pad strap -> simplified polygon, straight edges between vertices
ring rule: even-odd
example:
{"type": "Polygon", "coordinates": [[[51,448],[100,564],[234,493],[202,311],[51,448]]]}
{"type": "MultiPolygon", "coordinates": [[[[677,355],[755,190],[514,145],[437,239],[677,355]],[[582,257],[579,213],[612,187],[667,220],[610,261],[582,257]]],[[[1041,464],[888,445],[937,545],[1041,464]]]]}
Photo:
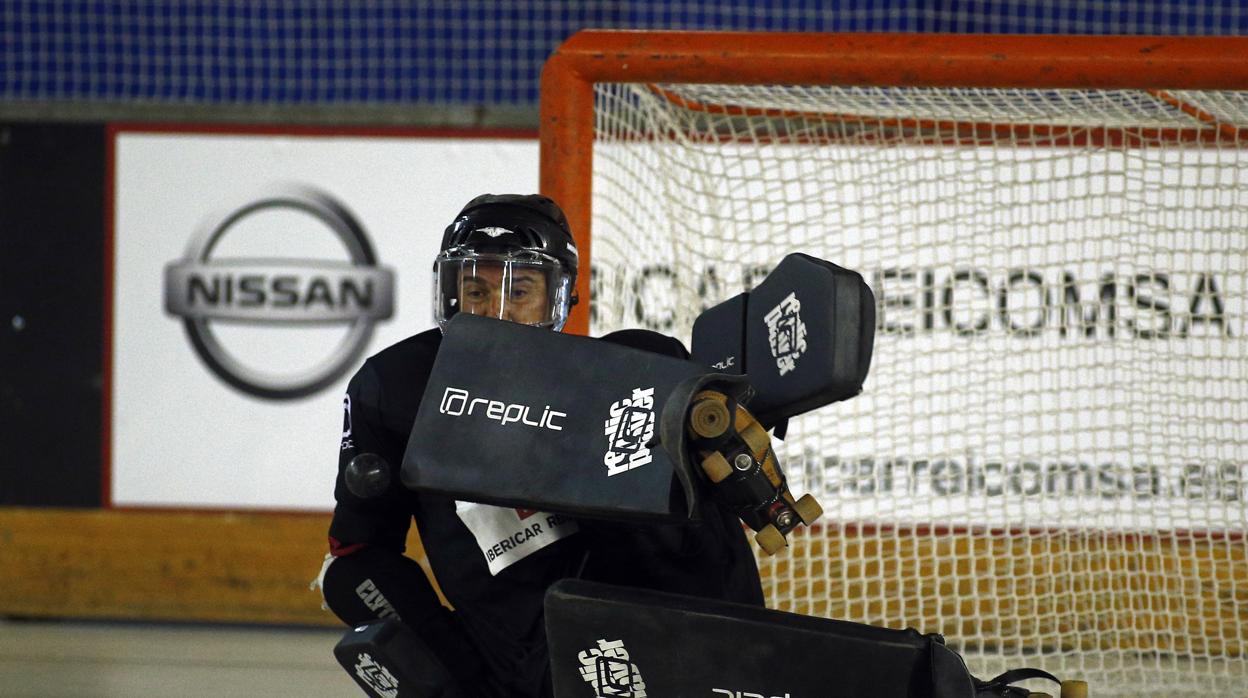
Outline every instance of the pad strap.
{"type": "Polygon", "coordinates": [[[978,696],[989,697],[999,696],[1005,698],[1026,698],[1029,694],[1029,690],[1019,687],[1010,686],[1020,681],[1031,679],[1043,679],[1051,681],[1060,685],[1061,681],[1049,672],[1036,668],[1027,667],[1009,670],[988,681],[985,681],[972,677],[978,696]]]}

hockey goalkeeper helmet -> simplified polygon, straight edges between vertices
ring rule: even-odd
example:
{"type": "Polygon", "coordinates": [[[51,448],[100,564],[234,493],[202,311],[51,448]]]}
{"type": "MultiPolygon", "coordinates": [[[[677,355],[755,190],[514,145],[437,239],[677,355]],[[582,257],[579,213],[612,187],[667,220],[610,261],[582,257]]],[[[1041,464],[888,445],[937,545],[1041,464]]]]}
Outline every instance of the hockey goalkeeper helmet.
{"type": "Polygon", "coordinates": [[[499,195],[485,194],[470,201],[446,230],[434,266],[434,316],[442,330],[456,313],[465,312],[560,330],[566,322],[570,308],[576,301],[575,290],[578,256],[568,223],[561,209],[549,198],[536,195],[499,195]]]}

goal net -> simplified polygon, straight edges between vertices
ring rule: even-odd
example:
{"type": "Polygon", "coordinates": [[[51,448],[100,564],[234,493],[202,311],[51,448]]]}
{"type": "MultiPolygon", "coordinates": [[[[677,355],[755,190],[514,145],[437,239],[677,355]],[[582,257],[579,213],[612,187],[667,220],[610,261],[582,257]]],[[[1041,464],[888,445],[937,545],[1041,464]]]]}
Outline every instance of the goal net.
{"type": "MultiPolygon", "coordinates": [[[[778,450],[795,493],[813,492],[827,511],[819,524],[794,536],[789,551],[759,561],[770,606],[790,611],[943,634],[981,678],[1018,666],[1035,666],[1092,684],[1092,696],[1234,695],[1248,684],[1248,338],[1248,92],[1163,82],[1151,87],[894,85],[853,72],[844,84],[732,84],[731,73],[693,81],[682,67],[635,79],[644,50],[618,76],[592,75],[591,186],[557,192],[592,223],[590,333],[644,326],[688,340],[697,313],[758,283],[786,253],[801,251],[861,272],[876,294],[878,323],[873,364],[862,395],[794,420],[778,450]]],[[[565,169],[544,159],[544,178],[577,176],[563,141],[565,169]]]]}

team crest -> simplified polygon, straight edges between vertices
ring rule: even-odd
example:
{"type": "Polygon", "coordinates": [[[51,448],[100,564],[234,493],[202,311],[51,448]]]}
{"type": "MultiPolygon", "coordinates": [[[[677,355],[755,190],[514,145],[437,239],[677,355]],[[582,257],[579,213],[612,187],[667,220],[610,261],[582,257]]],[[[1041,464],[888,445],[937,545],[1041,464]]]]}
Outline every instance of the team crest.
{"type": "Polygon", "coordinates": [[[376,695],[382,698],[397,698],[399,686],[397,678],[385,667],[376,661],[367,653],[361,653],[358,657],[358,662],[354,667],[358,677],[372,689],[376,695]]]}
{"type": "Polygon", "coordinates": [[[610,641],[601,638],[597,643],[597,647],[578,653],[581,677],[594,688],[596,698],[646,698],[645,684],[636,665],[631,663],[628,651],[624,648],[622,640],[610,641]]]}
{"type": "Polygon", "coordinates": [[[791,292],[786,298],[765,315],[764,319],[767,324],[770,350],[777,363],[779,374],[783,376],[795,369],[797,361],[806,350],[806,327],[800,316],[801,304],[791,292]]]}
{"type": "Polygon", "coordinates": [[[648,445],[653,440],[655,423],[653,387],[645,389],[636,388],[630,397],[614,402],[609,411],[609,416],[605,423],[605,434],[608,438],[608,449],[604,457],[604,463],[607,467],[609,476],[616,475],[651,462],[652,454],[648,445]]]}

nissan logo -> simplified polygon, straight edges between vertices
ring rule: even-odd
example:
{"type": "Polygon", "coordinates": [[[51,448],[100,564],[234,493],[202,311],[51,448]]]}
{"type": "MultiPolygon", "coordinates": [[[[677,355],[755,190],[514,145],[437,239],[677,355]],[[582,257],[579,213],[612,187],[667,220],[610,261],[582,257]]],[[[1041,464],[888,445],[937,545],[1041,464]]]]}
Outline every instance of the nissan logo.
{"type": "MultiPolygon", "coordinates": [[[[350,211],[326,193],[306,186],[284,185],[270,189],[209,219],[193,236],[183,259],[169,264],[165,270],[165,310],[182,319],[188,336],[201,360],[222,380],[245,393],[268,399],[293,399],[313,394],[340,379],[355,363],[366,347],[377,322],[391,317],[394,309],[394,271],[380,265],[362,228],[350,211]],[[292,374],[275,375],[244,364],[229,353],[212,328],[213,321],[270,326],[346,324],[349,331],[328,356],[292,374]],[[254,224],[256,216],[275,213],[311,216],[339,239],[348,252],[350,261],[314,260],[278,256],[261,258],[213,257],[214,248],[245,219],[254,224]]],[[[286,220],[281,215],[270,220],[286,220]]]]}

